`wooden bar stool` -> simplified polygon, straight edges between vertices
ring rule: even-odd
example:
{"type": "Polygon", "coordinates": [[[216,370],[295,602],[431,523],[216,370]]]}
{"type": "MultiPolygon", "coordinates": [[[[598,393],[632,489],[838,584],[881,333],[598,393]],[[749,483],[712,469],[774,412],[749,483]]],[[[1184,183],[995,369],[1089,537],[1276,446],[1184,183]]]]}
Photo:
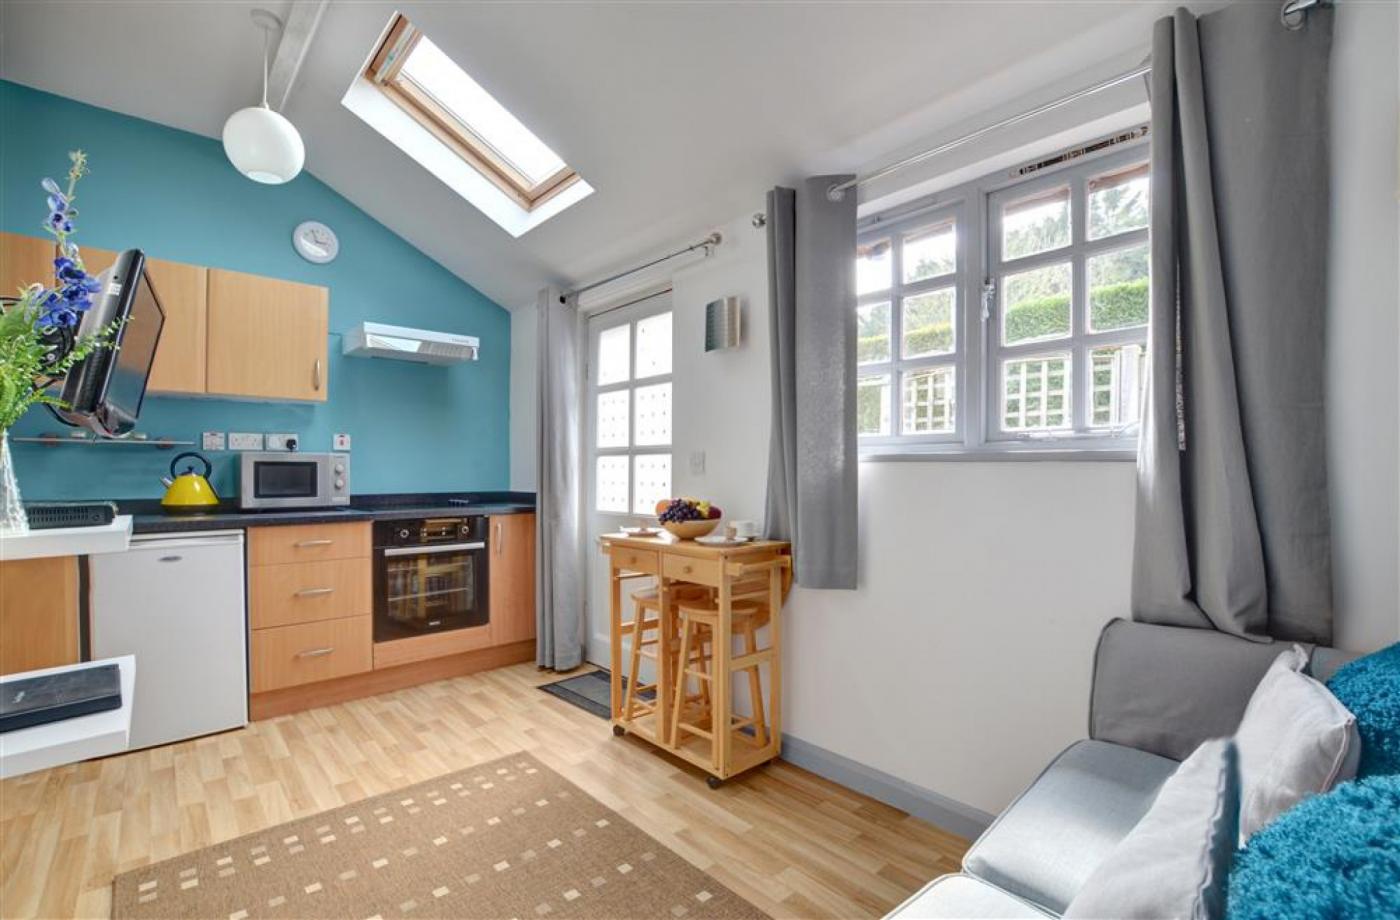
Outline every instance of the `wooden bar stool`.
{"type": "Polygon", "coordinates": [[[757,747],[767,745],[767,726],[759,667],[771,658],[771,649],[760,650],[757,645],[756,631],[768,622],[767,605],[747,598],[731,602],[731,636],[718,636],[719,610],[715,602],[709,599],[701,601],[681,601],[678,605],[681,638],[677,661],[685,663],[679,669],[674,693],[670,743],[674,747],[679,745],[681,731],[710,740],[712,762],[719,769],[719,723],[727,721],[729,732],[752,726],[757,747]],[[727,713],[727,718],[718,717],[712,709],[714,679],[728,680],[739,671],[747,671],[752,715],[746,718],[727,713]],[[731,642],[734,636],[742,637],[744,645],[742,654],[731,663],[730,674],[716,675],[712,665],[714,655],[705,653],[704,643],[708,637],[712,650],[716,642],[731,642]],[[695,695],[688,693],[691,677],[697,680],[701,692],[695,695]],[[699,703],[692,714],[687,715],[686,706],[692,703],[699,703]]]}
{"type": "MultiPolygon", "coordinates": [[[[654,693],[659,689],[656,683],[642,684],[640,678],[640,663],[643,658],[650,660],[659,673],[660,666],[655,649],[659,642],[662,622],[659,593],[655,587],[634,593],[634,620],[622,624],[623,633],[630,636],[631,644],[629,667],[626,673],[626,686],[622,708],[622,719],[630,720],[655,712],[660,700],[647,701],[640,696],[649,690],[654,693]]],[[[674,586],[670,593],[672,612],[682,601],[706,598],[709,590],[696,586],[674,586]]]]}

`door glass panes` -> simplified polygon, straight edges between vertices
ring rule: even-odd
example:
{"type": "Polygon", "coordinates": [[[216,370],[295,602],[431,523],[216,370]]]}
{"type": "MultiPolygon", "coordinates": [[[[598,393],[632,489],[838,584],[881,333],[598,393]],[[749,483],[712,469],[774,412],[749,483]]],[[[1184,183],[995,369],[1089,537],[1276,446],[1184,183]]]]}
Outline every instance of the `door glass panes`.
{"type": "Polygon", "coordinates": [[[632,512],[636,514],[655,515],[658,502],[671,496],[671,456],[668,452],[661,454],[639,454],[634,457],[634,480],[635,486],[632,512]]]}
{"type": "Polygon", "coordinates": [[[857,246],[856,280],[858,295],[886,290],[891,286],[892,270],[891,246],[888,238],[857,246]]]}
{"type": "Polygon", "coordinates": [[[1029,431],[1068,428],[1071,423],[1069,390],[1070,382],[1070,359],[1068,355],[1053,355],[1007,361],[1003,365],[1002,381],[1001,420],[1003,429],[1009,431],[1029,431]]]}
{"type": "Polygon", "coordinates": [[[953,273],[956,268],[956,256],[957,240],[955,223],[950,220],[913,232],[903,237],[902,254],[903,277],[906,284],[953,273]]]}
{"type": "Polygon", "coordinates": [[[1090,239],[1100,239],[1133,230],[1147,227],[1149,210],[1149,164],[1143,163],[1127,168],[1092,178],[1087,182],[1088,204],[1088,235],[1090,239]]]}
{"type": "Polygon", "coordinates": [[[902,434],[952,432],[955,427],[955,373],[953,367],[938,367],[917,371],[905,372],[903,376],[902,411],[902,434]]]}
{"type": "Polygon", "coordinates": [[[890,329],[891,319],[889,302],[882,302],[857,307],[857,349],[858,363],[872,363],[889,361],[891,356],[890,329]]]}
{"type": "Polygon", "coordinates": [[[640,387],[635,390],[635,444],[644,446],[667,445],[671,443],[672,432],[671,411],[672,384],[668,383],[640,387]]]}
{"type": "Polygon", "coordinates": [[[887,374],[857,377],[857,435],[887,435],[891,433],[891,416],[890,379],[887,374]]]}
{"type": "Polygon", "coordinates": [[[621,390],[599,393],[596,400],[596,446],[602,448],[628,447],[629,440],[630,390],[621,390]]]}
{"type": "Polygon", "coordinates": [[[1008,202],[1001,209],[1002,260],[1007,261],[1057,249],[1069,245],[1072,239],[1070,192],[1068,185],[1047,189],[1008,202]]]}
{"type": "Polygon", "coordinates": [[[1071,330],[1071,304],[1072,274],[1071,263],[1066,262],[1002,276],[1001,297],[1003,310],[1002,333],[1003,344],[1013,344],[1067,336],[1071,330]]]}
{"type": "Polygon", "coordinates": [[[672,373],[672,314],[668,312],[640,320],[636,324],[636,370],[635,377],[639,379],[661,375],[666,375],[672,373]]]}
{"type": "Polygon", "coordinates": [[[1144,345],[1138,343],[1096,348],[1090,354],[1090,386],[1091,426],[1101,428],[1121,428],[1140,423],[1146,380],[1146,358],[1144,345]]]}
{"type": "Polygon", "coordinates": [[[630,377],[630,323],[603,330],[599,336],[596,378],[596,384],[602,386],[625,381],[630,377]]]}
{"type": "Polygon", "coordinates": [[[904,298],[902,302],[901,326],[902,356],[906,359],[927,356],[952,354],[956,347],[956,296],[954,288],[946,288],[904,298]]]}
{"type": "Polygon", "coordinates": [[[1149,314],[1149,246],[1144,244],[1111,251],[1090,257],[1087,262],[1089,313],[1089,328],[1095,333],[1146,325],[1149,314]]]}
{"type": "Polygon", "coordinates": [[[596,465],[596,510],[608,512],[627,513],[629,509],[629,474],[630,458],[624,455],[597,456],[596,465]]]}

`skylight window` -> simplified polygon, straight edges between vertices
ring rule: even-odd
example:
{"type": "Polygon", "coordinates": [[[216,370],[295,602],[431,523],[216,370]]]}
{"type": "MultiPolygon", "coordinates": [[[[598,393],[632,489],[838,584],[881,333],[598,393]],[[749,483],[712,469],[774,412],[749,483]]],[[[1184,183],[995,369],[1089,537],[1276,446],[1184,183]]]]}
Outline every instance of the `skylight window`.
{"type": "Polygon", "coordinates": [[[453,155],[472,168],[514,203],[523,214],[502,214],[502,209],[478,199],[450,166],[444,167],[442,156],[423,151],[421,142],[405,143],[395,125],[352,88],[344,103],[516,236],[592,191],[578,173],[441,49],[401,15],[396,15],[362,75],[365,81],[453,155]],[[545,214],[539,211],[547,202],[552,204],[545,214]]]}

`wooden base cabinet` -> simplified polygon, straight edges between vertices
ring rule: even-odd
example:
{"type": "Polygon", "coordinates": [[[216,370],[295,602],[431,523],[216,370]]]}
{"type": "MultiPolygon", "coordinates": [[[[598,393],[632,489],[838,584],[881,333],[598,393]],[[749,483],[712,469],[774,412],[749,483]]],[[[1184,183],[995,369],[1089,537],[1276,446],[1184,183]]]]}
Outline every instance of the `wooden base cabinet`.
{"type": "Polygon", "coordinates": [[[490,622],[494,631],[493,640],[497,645],[533,639],[536,635],[535,577],[536,560],[535,514],[529,513],[492,516],[489,521],[490,557],[489,600],[490,622]]]}
{"type": "Polygon", "coordinates": [[[79,636],[79,560],[75,555],[0,562],[0,675],[76,663],[80,659],[79,636]]]}

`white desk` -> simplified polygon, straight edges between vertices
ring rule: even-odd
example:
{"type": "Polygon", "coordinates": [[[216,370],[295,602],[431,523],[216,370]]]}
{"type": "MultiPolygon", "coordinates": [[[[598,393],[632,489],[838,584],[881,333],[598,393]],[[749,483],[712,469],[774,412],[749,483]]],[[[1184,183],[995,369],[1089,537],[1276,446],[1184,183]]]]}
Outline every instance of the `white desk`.
{"type": "Polygon", "coordinates": [[[6,534],[0,537],[0,561],[7,561],[59,556],[80,556],[124,552],[129,546],[132,529],[132,515],[118,515],[108,525],[34,530],[21,534],[6,534]]]}
{"type": "Polygon", "coordinates": [[[8,675],[0,678],[0,685],[24,678],[114,663],[119,667],[122,699],[120,708],[17,730],[0,735],[0,779],[6,778],[128,750],[135,682],[135,657],[124,656],[8,675]]]}

